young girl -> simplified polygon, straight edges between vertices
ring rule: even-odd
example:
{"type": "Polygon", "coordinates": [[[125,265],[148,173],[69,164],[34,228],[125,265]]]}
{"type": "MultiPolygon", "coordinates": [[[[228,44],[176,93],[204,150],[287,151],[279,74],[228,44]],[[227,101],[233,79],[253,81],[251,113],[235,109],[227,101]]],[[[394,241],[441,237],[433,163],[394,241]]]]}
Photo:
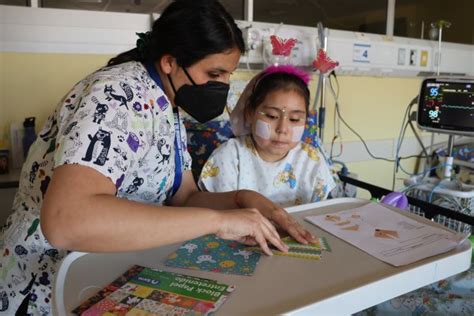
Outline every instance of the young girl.
{"type": "Polygon", "coordinates": [[[309,78],[308,74],[292,66],[285,66],[271,66],[258,75],[249,83],[231,116],[232,129],[237,138],[229,140],[214,151],[203,168],[199,182],[200,188],[205,191],[222,192],[240,189],[251,189],[259,192],[274,202],[284,207],[323,200],[336,185],[324,156],[319,149],[301,141],[305,126],[310,97],[308,86],[309,78]]]}

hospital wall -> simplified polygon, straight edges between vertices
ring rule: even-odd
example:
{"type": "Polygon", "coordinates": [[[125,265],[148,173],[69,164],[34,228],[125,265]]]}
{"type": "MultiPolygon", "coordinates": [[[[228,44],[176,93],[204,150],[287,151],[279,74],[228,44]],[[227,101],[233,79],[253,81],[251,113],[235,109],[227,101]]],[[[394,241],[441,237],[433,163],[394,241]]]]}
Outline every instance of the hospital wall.
{"type": "MultiPolygon", "coordinates": [[[[11,122],[21,123],[25,117],[32,116],[37,117],[37,132],[61,99],[75,83],[89,73],[104,65],[111,55],[75,54],[15,53],[0,53],[0,134],[7,135],[11,122]]],[[[339,102],[341,106],[341,113],[346,121],[354,129],[368,142],[370,147],[380,156],[389,157],[393,155],[392,149],[385,150],[376,144],[392,144],[397,139],[402,119],[407,105],[418,92],[420,78],[395,78],[339,76],[339,102]]],[[[357,173],[360,180],[391,189],[392,184],[393,163],[365,158],[350,159],[365,151],[357,137],[342,125],[341,130],[344,147],[344,158],[351,172],[357,173]],[[348,152],[352,148],[355,143],[358,149],[348,152]]],[[[334,105],[333,98],[327,94],[327,110],[324,143],[330,142],[333,137],[333,125],[334,105]]],[[[237,79],[250,79],[255,72],[237,71],[232,78],[237,79]]],[[[413,170],[415,159],[404,162],[404,167],[408,170],[413,170]]],[[[316,81],[315,77],[311,85],[311,91],[314,96],[316,81]]],[[[335,148],[335,153],[339,153],[339,144],[335,148]]],[[[411,131],[407,131],[407,136],[412,138],[411,131]]]]}

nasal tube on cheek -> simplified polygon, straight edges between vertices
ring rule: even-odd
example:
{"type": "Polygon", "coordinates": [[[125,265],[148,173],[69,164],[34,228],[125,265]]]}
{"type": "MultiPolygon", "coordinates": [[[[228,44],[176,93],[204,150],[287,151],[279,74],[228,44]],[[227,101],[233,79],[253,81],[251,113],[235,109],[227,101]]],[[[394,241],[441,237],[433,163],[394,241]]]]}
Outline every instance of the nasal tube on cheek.
{"type": "Polygon", "coordinates": [[[263,121],[257,119],[256,124],[255,130],[256,136],[266,140],[270,139],[271,133],[271,126],[267,123],[263,121]]]}
{"type": "Polygon", "coordinates": [[[302,126],[298,126],[292,127],[292,139],[291,137],[292,142],[295,142],[300,141],[304,132],[304,125],[302,126]]]}

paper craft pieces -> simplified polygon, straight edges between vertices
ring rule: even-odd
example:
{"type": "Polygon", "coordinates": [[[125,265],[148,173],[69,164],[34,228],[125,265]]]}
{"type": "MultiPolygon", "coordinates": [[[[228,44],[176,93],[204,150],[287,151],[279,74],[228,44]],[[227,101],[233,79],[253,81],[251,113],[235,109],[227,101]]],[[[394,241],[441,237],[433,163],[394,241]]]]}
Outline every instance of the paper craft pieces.
{"type": "Polygon", "coordinates": [[[359,225],[355,224],[357,225],[353,225],[348,227],[341,228],[344,230],[353,231],[358,231],[359,229],[359,225]]]}
{"type": "Polygon", "coordinates": [[[329,214],[325,216],[325,220],[329,221],[336,222],[340,221],[342,219],[338,216],[334,215],[329,215],[329,214]]]}
{"type": "Polygon", "coordinates": [[[288,236],[283,238],[282,237],[282,241],[288,246],[293,249],[316,249],[328,251],[329,251],[330,253],[331,249],[328,242],[327,242],[326,238],[322,237],[316,238],[316,240],[306,245],[298,242],[294,239],[288,236]]]}
{"type": "Polygon", "coordinates": [[[221,239],[214,235],[207,235],[189,241],[185,243],[178,249],[174,252],[170,254],[165,262],[165,265],[174,267],[191,269],[224,273],[242,275],[252,275],[262,254],[246,250],[247,246],[241,244],[235,241],[221,239]]]}
{"type": "MultiPolygon", "coordinates": [[[[274,255],[281,256],[293,257],[297,258],[306,259],[318,260],[321,259],[321,252],[320,250],[308,249],[290,249],[285,253],[275,249],[271,249],[274,255]]],[[[262,249],[259,247],[248,247],[247,250],[250,251],[257,253],[263,253],[262,249]]]]}
{"type": "Polygon", "coordinates": [[[209,315],[214,313],[225,301],[230,293],[236,288],[213,280],[157,270],[135,265],[114,281],[71,312],[77,315],[109,316],[116,315],[209,315]]]}
{"type": "MultiPolygon", "coordinates": [[[[295,257],[296,258],[317,260],[321,259],[321,254],[322,250],[331,251],[331,249],[325,238],[318,238],[315,242],[306,245],[298,243],[297,241],[290,237],[285,237],[281,240],[289,247],[288,252],[282,252],[274,248],[270,248],[274,255],[281,256],[295,257]]],[[[249,247],[246,249],[254,252],[263,253],[262,249],[259,247],[249,247]]]]}
{"type": "Polygon", "coordinates": [[[398,232],[397,231],[389,230],[375,229],[374,233],[374,237],[385,238],[399,238],[398,232]]]}

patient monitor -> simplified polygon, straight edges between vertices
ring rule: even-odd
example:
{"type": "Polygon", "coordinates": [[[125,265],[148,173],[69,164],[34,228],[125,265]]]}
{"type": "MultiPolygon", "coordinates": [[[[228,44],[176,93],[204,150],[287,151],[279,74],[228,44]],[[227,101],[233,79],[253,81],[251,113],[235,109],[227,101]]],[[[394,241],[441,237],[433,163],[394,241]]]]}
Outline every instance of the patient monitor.
{"type": "Polygon", "coordinates": [[[453,78],[445,78],[440,77],[436,78],[427,78],[422,83],[418,101],[417,120],[418,126],[422,129],[434,132],[461,135],[474,136],[474,78],[465,78],[461,77],[453,78]]]}

